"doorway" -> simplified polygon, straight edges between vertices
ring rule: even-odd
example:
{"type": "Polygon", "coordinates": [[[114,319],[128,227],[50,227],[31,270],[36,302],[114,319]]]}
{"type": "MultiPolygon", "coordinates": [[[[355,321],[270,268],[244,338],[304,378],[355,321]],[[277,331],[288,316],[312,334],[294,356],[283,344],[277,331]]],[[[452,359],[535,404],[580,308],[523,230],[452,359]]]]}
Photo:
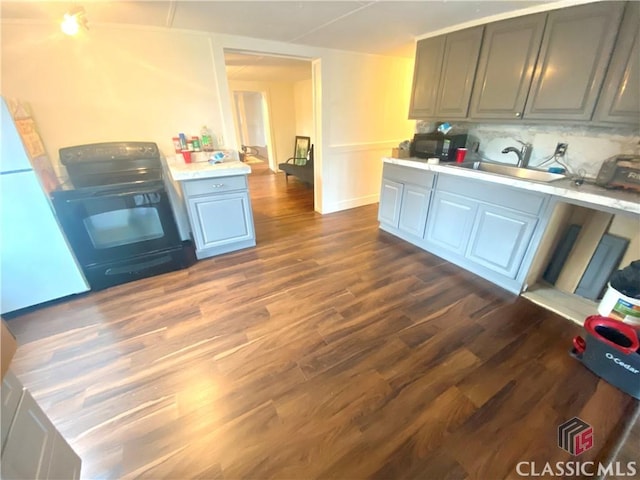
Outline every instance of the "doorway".
{"type": "Polygon", "coordinates": [[[248,91],[233,91],[234,118],[235,127],[237,131],[237,137],[241,144],[241,149],[244,154],[244,161],[249,163],[258,162],[269,162],[269,143],[267,140],[270,136],[270,131],[268,107],[264,92],[248,91]]]}
{"type": "Polygon", "coordinates": [[[232,101],[234,124],[238,141],[237,149],[241,151],[242,145],[252,148],[250,153],[258,153],[254,157],[265,161],[272,172],[279,173],[278,164],[286,162],[294,153],[295,136],[309,136],[314,143],[314,118],[312,80],[312,61],[289,57],[268,55],[258,53],[225,49],[225,63],[230,97],[232,101]]]}

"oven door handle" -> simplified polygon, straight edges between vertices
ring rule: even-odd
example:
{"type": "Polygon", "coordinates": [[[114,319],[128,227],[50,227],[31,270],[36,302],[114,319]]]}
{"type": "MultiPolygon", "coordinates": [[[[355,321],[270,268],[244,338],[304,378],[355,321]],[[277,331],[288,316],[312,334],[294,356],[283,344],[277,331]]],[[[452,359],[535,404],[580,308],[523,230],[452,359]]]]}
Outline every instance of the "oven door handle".
{"type": "Polygon", "coordinates": [[[69,199],[65,199],[65,203],[75,203],[85,201],[89,199],[104,198],[120,197],[136,195],[142,195],[156,193],[161,193],[163,190],[163,188],[153,188],[155,189],[137,190],[132,190],[124,192],[110,193],[100,192],[96,192],[88,196],[83,196],[76,198],[69,199]]]}

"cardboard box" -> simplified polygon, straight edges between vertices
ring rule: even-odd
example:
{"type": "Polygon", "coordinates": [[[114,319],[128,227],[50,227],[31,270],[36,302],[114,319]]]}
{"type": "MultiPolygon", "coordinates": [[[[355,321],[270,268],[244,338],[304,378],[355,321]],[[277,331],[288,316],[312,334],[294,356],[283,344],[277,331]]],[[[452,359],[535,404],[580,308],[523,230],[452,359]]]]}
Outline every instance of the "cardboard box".
{"type": "Polygon", "coordinates": [[[398,148],[392,148],[392,152],[391,157],[400,159],[405,158],[409,158],[409,151],[398,148]]]}
{"type": "Polygon", "coordinates": [[[4,378],[6,372],[16,351],[17,343],[15,338],[8,328],[4,321],[2,320],[0,332],[0,373],[1,371],[0,379],[4,378]]]}

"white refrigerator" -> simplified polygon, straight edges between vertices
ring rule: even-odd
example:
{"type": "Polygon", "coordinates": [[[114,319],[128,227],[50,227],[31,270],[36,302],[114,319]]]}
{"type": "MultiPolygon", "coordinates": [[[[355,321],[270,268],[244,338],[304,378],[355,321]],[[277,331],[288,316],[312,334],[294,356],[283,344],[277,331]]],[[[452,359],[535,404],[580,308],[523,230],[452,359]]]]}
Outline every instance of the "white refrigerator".
{"type": "Polygon", "coordinates": [[[4,314],[13,311],[70,295],[88,291],[89,287],[58,223],[51,204],[34,171],[17,129],[4,99],[0,98],[1,145],[0,168],[0,313],[4,314]]]}

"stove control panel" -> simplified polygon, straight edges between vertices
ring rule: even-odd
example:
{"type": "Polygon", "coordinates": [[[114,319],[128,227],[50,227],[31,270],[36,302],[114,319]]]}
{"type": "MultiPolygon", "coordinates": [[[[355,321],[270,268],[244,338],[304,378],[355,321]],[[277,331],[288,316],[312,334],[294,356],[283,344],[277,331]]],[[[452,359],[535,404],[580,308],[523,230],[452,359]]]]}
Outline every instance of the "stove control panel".
{"type": "Polygon", "coordinates": [[[86,162],[95,162],[111,160],[157,159],[160,159],[159,150],[156,144],[152,142],[106,142],[102,143],[90,144],[61,148],[59,152],[61,163],[66,166],[71,163],[86,162]]]}

